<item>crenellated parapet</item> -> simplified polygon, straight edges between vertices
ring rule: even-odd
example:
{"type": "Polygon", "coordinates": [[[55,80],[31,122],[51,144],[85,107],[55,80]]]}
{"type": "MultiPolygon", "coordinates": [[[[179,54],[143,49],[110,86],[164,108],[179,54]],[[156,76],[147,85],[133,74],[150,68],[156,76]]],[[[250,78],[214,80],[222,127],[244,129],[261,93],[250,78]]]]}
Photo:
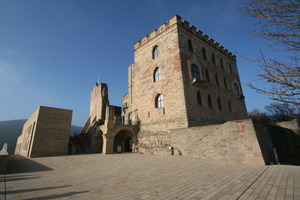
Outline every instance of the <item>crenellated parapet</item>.
{"type": "Polygon", "coordinates": [[[159,26],[157,30],[156,29],[151,32],[147,35],[142,38],[134,44],[134,50],[142,46],[153,39],[154,38],[162,33],[169,28],[176,24],[179,26],[192,33],[208,44],[216,49],[235,60],[236,56],[230,52],[221,45],[199,30],[197,30],[195,26],[191,25],[187,21],[183,20],[180,16],[176,15],[168,19],[168,23],[164,23],[159,26]]]}

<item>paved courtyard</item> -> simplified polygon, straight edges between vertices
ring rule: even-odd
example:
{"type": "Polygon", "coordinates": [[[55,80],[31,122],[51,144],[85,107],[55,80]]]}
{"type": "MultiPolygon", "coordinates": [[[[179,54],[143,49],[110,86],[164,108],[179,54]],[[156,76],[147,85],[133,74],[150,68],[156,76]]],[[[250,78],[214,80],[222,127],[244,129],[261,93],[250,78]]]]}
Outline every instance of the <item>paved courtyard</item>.
{"type": "Polygon", "coordinates": [[[129,154],[120,154],[106,155],[95,154],[91,155],[82,155],[38,158],[30,159],[15,155],[9,156],[8,174],[0,176],[0,199],[43,199],[120,199],[124,200],[153,199],[157,200],[164,199],[200,199],[204,200],[229,199],[287,199],[300,200],[300,167],[292,166],[259,166],[213,162],[184,157],[129,154]]]}

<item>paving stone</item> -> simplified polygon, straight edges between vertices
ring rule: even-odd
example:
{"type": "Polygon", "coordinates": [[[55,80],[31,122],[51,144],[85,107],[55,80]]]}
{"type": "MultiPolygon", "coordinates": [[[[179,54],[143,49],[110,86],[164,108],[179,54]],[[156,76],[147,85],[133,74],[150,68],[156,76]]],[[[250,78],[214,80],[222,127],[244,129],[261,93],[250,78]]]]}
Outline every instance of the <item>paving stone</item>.
{"type": "Polygon", "coordinates": [[[256,199],[291,199],[295,200],[300,199],[299,189],[300,185],[300,166],[265,166],[222,163],[177,156],[163,156],[132,154],[116,154],[110,155],[92,154],[86,155],[47,157],[30,159],[14,155],[9,156],[8,173],[4,182],[4,175],[1,175],[0,199],[5,199],[4,184],[6,184],[6,199],[84,199],[131,199],[135,200],[162,199],[203,199],[211,200],[222,199],[256,199]]]}

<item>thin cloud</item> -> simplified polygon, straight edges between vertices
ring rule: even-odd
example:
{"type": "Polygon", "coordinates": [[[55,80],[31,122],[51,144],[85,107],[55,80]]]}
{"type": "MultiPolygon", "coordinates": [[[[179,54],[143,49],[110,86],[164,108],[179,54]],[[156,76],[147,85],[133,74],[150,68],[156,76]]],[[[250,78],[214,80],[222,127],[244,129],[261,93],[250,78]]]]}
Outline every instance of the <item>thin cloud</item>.
{"type": "Polygon", "coordinates": [[[43,90],[38,88],[39,83],[34,82],[34,78],[35,74],[30,65],[20,61],[16,59],[15,61],[6,58],[0,57],[0,95],[1,93],[0,104],[1,110],[3,111],[7,110],[8,115],[9,114],[8,110],[11,110],[15,108],[22,107],[25,111],[29,107],[36,109],[37,106],[42,105],[50,105],[57,100],[56,95],[53,95],[43,90]]]}
{"type": "Polygon", "coordinates": [[[17,67],[11,62],[2,58],[0,58],[0,91],[2,94],[5,93],[10,93],[16,90],[18,90],[22,88],[22,82],[24,85],[24,77],[28,76],[27,75],[26,72],[22,66],[18,67],[17,67]]]}

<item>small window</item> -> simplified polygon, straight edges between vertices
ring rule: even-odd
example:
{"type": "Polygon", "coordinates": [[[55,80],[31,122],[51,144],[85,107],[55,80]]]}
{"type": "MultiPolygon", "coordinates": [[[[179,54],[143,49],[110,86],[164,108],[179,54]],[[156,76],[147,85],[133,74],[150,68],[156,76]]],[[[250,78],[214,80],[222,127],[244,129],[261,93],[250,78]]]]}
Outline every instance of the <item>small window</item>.
{"type": "Polygon", "coordinates": [[[212,104],[211,97],[209,94],[207,100],[208,100],[208,104],[209,108],[212,108],[212,104]]]}
{"type": "Polygon", "coordinates": [[[160,55],[160,51],[158,46],[155,46],[153,49],[153,59],[155,59],[159,57],[160,55]]]}
{"type": "Polygon", "coordinates": [[[231,103],[232,102],[228,101],[228,108],[230,112],[232,112],[231,103]]]}
{"type": "Polygon", "coordinates": [[[193,53],[193,48],[192,44],[190,40],[188,40],[188,48],[189,52],[193,53]]]}
{"type": "Polygon", "coordinates": [[[219,110],[222,110],[221,99],[219,97],[217,100],[219,110]]]}
{"type": "Polygon", "coordinates": [[[216,55],[212,54],[212,60],[213,64],[216,64],[215,56],[216,55]]]}
{"type": "Polygon", "coordinates": [[[225,76],[224,78],[224,86],[226,90],[227,88],[227,82],[225,76]]]}
{"type": "Polygon", "coordinates": [[[219,80],[217,72],[215,75],[216,84],[219,86],[219,80]]]}
{"type": "Polygon", "coordinates": [[[209,82],[210,82],[210,79],[208,70],[206,68],[205,73],[206,81],[209,82]]]}
{"type": "Polygon", "coordinates": [[[224,66],[222,58],[221,57],[220,62],[222,69],[224,69],[224,66]]]}
{"type": "Polygon", "coordinates": [[[161,71],[160,68],[156,68],[154,72],[154,82],[158,81],[162,79],[161,71]]]}
{"type": "Polygon", "coordinates": [[[236,96],[240,95],[238,86],[235,82],[234,84],[234,95],[236,96]]]}
{"type": "Polygon", "coordinates": [[[162,108],[163,106],[163,96],[160,94],[158,94],[155,100],[155,108],[162,108]]]}
{"type": "Polygon", "coordinates": [[[200,92],[197,92],[197,99],[198,105],[202,105],[202,101],[201,94],[200,92]]]}
{"type": "Polygon", "coordinates": [[[205,48],[202,48],[202,56],[204,60],[207,60],[205,48]]]}
{"type": "Polygon", "coordinates": [[[231,64],[229,64],[229,70],[231,74],[233,73],[231,64]]]}
{"type": "Polygon", "coordinates": [[[191,67],[191,74],[192,78],[200,79],[200,75],[198,67],[196,65],[192,64],[191,67]]]}

